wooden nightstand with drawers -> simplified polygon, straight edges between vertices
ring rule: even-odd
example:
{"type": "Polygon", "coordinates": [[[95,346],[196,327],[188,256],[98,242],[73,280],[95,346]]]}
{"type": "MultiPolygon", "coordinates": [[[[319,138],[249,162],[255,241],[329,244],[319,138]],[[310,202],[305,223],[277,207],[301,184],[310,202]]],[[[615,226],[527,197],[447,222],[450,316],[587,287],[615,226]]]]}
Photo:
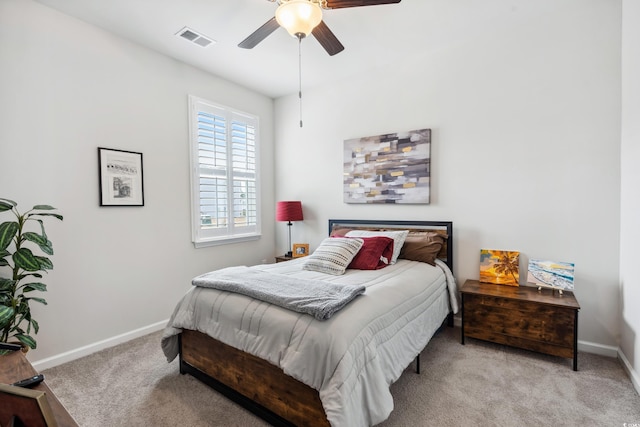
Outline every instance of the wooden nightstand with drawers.
{"type": "Polygon", "coordinates": [[[558,290],[524,286],[512,286],[483,283],[476,280],[467,280],[461,288],[462,300],[461,316],[462,314],[461,341],[464,345],[465,336],[560,357],[573,358],[573,370],[577,372],[578,353],[577,344],[579,304],[571,291],[560,294],[558,290]]]}

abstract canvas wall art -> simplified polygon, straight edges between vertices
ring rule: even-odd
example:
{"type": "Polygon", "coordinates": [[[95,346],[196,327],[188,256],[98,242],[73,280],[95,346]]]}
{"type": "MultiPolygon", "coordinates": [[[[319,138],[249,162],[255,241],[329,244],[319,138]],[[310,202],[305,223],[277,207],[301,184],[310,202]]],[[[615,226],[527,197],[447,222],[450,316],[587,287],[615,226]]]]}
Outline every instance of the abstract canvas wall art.
{"type": "Polygon", "coordinates": [[[430,163],[431,129],[421,129],[346,140],[344,142],[344,175],[343,182],[345,203],[382,204],[430,204],[430,163]]]}
{"type": "Polygon", "coordinates": [[[519,252],[515,251],[492,250],[488,249],[481,249],[480,254],[480,282],[499,284],[514,286],[519,286],[519,252]]]}
{"type": "Polygon", "coordinates": [[[574,288],[574,269],[575,267],[573,263],[530,259],[528,267],[527,283],[540,286],[572,291],[574,288]]]}

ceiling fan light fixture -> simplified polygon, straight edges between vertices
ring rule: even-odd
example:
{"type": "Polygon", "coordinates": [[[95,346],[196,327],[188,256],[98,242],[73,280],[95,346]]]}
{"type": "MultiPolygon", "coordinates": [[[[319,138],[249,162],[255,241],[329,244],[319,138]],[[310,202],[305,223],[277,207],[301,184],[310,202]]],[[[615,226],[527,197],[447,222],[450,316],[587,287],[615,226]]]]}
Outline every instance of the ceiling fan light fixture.
{"type": "Polygon", "coordinates": [[[322,20],[322,12],[318,3],[311,0],[290,0],[286,1],[282,0],[275,14],[278,24],[287,30],[292,37],[307,37],[312,31],[322,20]]]}

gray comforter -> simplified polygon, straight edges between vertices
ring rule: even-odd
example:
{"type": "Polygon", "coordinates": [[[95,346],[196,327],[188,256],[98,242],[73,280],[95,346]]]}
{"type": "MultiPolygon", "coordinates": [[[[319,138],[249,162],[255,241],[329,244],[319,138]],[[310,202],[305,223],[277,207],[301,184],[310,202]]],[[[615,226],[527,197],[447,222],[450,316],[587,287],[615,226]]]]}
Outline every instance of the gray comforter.
{"type": "Polygon", "coordinates": [[[359,295],[365,292],[365,286],[323,282],[319,280],[297,278],[276,274],[254,269],[244,266],[237,266],[214,271],[198,276],[191,281],[194,286],[209,288],[238,293],[294,311],[311,315],[320,320],[329,319],[334,313],[342,308],[359,295]]]}
{"type": "Polygon", "coordinates": [[[307,280],[339,285],[366,286],[366,291],[329,319],[321,321],[307,314],[296,312],[237,293],[193,285],[177,305],[163,334],[162,348],[169,362],[179,354],[179,334],[184,329],[200,331],[228,345],[261,358],[282,369],[284,373],[317,390],[330,423],[334,427],[364,427],[378,424],[388,417],[394,406],[389,387],[423,348],[442,323],[450,309],[457,312],[455,280],[444,264],[435,267],[428,264],[401,259],[395,264],[380,270],[348,270],[344,275],[336,276],[302,269],[304,257],[286,262],[255,266],[250,269],[296,280],[301,285],[307,280]]]}

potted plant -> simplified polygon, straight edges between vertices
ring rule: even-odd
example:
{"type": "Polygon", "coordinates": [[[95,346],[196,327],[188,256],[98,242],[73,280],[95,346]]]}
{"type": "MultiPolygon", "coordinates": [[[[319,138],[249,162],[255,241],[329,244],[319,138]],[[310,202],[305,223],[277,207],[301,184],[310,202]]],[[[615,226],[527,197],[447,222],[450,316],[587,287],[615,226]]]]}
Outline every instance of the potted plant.
{"type": "MultiPolygon", "coordinates": [[[[0,198],[0,212],[11,212],[16,218],[0,224],[0,342],[7,342],[11,340],[18,340],[25,349],[36,349],[36,342],[31,334],[37,334],[39,327],[38,323],[31,315],[30,302],[36,302],[47,305],[45,299],[31,295],[36,291],[46,292],[46,285],[39,281],[47,270],[53,269],[53,264],[49,258],[35,254],[32,250],[38,248],[46,255],[53,255],[53,247],[45,232],[43,221],[44,217],[52,217],[62,220],[62,215],[47,211],[56,210],[50,205],[37,205],[22,214],[17,209],[17,203],[8,199],[0,198]],[[25,230],[26,226],[31,223],[39,224],[39,233],[25,230]],[[22,329],[25,324],[27,329],[22,329]]],[[[37,224],[34,228],[38,230],[37,224]]]]}

